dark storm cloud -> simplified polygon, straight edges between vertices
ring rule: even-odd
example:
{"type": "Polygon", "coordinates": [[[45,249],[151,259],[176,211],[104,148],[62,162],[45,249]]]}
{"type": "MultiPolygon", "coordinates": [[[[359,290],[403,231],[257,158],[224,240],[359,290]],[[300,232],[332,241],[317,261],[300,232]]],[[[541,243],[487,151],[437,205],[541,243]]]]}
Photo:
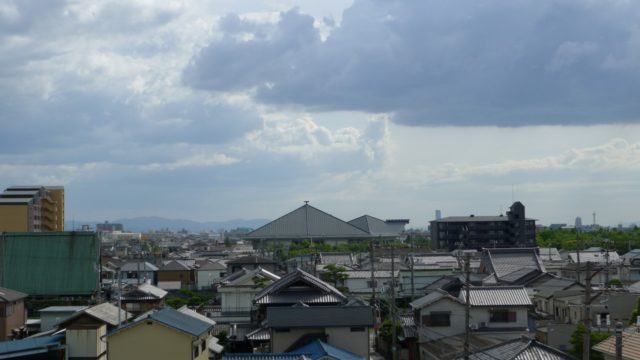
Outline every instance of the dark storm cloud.
{"type": "Polygon", "coordinates": [[[353,6],[344,12],[341,24],[332,31],[326,41],[322,41],[311,17],[295,9],[282,13],[277,24],[263,24],[229,15],[221,20],[222,39],[214,41],[193,58],[183,77],[185,83],[195,88],[213,91],[254,90],[256,100],[267,104],[299,106],[313,110],[355,110],[393,113],[395,122],[412,125],[488,125],[511,126],[550,124],[588,124],[618,122],[640,122],[640,104],[637,99],[640,88],[640,4],[607,0],[583,1],[524,0],[508,2],[493,0],[438,1],[434,0],[406,1],[356,0],[353,6]]]}

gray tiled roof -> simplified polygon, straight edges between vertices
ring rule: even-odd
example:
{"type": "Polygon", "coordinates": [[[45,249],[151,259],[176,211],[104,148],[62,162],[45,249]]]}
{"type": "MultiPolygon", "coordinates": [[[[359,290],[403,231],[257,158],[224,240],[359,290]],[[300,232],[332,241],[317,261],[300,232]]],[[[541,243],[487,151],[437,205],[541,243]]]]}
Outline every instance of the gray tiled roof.
{"type": "MultiPolygon", "coordinates": [[[[532,304],[525,288],[521,286],[499,286],[495,287],[472,287],[469,289],[471,306],[531,306],[532,304]]],[[[459,296],[462,302],[466,301],[466,291],[461,291],[459,296]]]]}
{"type": "Polygon", "coordinates": [[[361,326],[370,327],[374,325],[373,309],[369,306],[321,306],[305,307],[296,306],[292,307],[271,307],[267,308],[267,325],[272,328],[293,327],[334,327],[361,326]]]}
{"type": "Polygon", "coordinates": [[[398,226],[392,226],[388,224],[382,220],[369,215],[364,215],[348,222],[350,224],[372,235],[377,236],[397,236],[401,234],[398,231],[398,226]]]}
{"type": "Polygon", "coordinates": [[[490,272],[494,272],[499,280],[503,277],[511,273],[525,269],[537,270],[541,272],[546,272],[546,271],[536,252],[536,248],[513,248],[511,249],[484,249],[482,257],[482,262],[488,267],[490,272]]]}
{"type": "Polygon", "coordinates": [[[320,302],[340,302],[346,300],[346,297],[336,288],[314,276],[299,269],[295,270],[262,289],[255,297],[255,302],[259,304],[280,303],[296,303],[300,301],[317,303],[320,302]],[[296,287],[295,291],[288,292],[290,287],[296,287]]]}
{"type": "Polygon", "coordinates": [[[0,302],[11,302],[19,300],[27,297],[28,295],[24,293],[14,290],[2,287],[0,287],[0,302]]]}
{"type": "Polygon", "coordinates": [[[222,358],[224,360],[310,360],[306,355],[286,353],[234,353],[232,354],[224,354],[222,358]]]}
{"type": "Polygon", "coordinates": [[[249,239],[295,239],[318,238],[369,238],[370,234],[350,224],[312,206],[305,204],[299,208],[255,230],[243,237],[249,239]]]}
{"type": "MultiPolygon", "coordinates": [[[[520,338],[504,342],[473,353],[469,357],[469,359],[476,360],[493,360],[497,359],[510,360],[573,360],[573,357],[553,348],[526,337],[520,338]]],[[[464,359],[464,356],[457,359],[464,359]]]]}
{"type": "Polygon", "coordinates": [[[155,312],[149,315],[149,318],[174,328],[183,332],[185,332],[195,336],[199,336],[210,329],[213,325],[178,311],[172,308],[163,308],[163,309],[155,312]]]}
{"type": "Polygon", "coordinates": [[[120,271],[157,271],[158,267],[145,261],[146,262],[128,262],[120,267],[120,271]]]}

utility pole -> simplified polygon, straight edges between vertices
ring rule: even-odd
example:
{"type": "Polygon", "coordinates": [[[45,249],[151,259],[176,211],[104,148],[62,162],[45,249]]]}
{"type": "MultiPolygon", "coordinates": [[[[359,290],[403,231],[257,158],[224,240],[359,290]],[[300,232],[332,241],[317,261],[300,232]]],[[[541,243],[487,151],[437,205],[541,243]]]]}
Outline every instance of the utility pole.
{"type": "Polygon", "coordinates": [[[121,274],[119,266],[117,269],[118,293],[118,329],[121,325],[121,310],[122,306],[121,299],[122,295],[121,290],[121,282],[120,278],[121,274]]]}
{"type": "Polygon", "coordinates": [[[615,333],[616,339],[616,360],[622,360],[622,335],[623,331],[621,322],[617,322],[616,325],[615,333]]]}
{"type": "Polygon", "coordinates": [[[411,236],[409,234],[411,250],[410,259],[410,266],[411,274],[410,272],[411,278],[410,277],[411,282],[411,301],[413,301],[415,296],[415,292],[414,271],[414,255],[413,240],[411,236]]]}
{"type": "Polygon", "coordinates": [[[465,360],[469,360],[470,350],[470,288],[470,255],[468,252],[465,257],[465,300],[466,298],[465,307],[465,328],[464,351],[464,356],[465,360]]]}
{"type": "Polygon", "coordinates": [[[605,250],[605,289],[609,289],[609,278],[610,274],[609,269],[609,239],[604,239],[605,245],[606,243],[605,250]]]}
{"type": "Polygon", "coordinates": [[[376,281],[375,277],[374,260],[374,247],[373,238],[371,238],[370,241],[370,255],[371,277],[371,303],[374,307],[375,306],[376,298],[376,281]]]}
{"type": "Polygon", "coordinates": [[[580,242],[580,237],[579,235],[580,233],[578,229],[576,231],[576,247],[577,261],[576,274],[577,282],[580,283],[580,269],[581,265],[580,258],[580,247],[581,243],[580,242]]]}
{"type": "Polygon", "coordinates": [[[585,280],[586,284],[585,289],[585,297],[583,301],[583,315],[584,327],[585,327],[583,335],[583,353],[582,360],[589,360],[590,352],[590,344],[591,322],[591,313],[590,309],[591,295],[591,263],[587,261],[586,266],[586,273],[585,280]]]}
{"type": "Polygon", "coordinates": [[[397,345],[396,322],[396,316],[395,309],[396,305],[395,296],[395,260],[394,247],[392,242],[391,245],[391,299],[390,308],[392,332],[392,348],[391,346],[392,354],[392,359],[395,360],[397,359],[397,345]]]}

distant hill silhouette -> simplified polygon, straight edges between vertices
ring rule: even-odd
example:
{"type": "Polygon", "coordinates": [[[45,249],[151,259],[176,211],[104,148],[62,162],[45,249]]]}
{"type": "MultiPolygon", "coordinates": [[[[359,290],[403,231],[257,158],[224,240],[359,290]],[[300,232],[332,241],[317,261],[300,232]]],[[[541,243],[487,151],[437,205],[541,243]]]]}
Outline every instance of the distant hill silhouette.
{"type": "MultiPolygon", "coordinates": [[[[216,231],[220,229],[229,230],[237,228],[250,228],[255,229],[269,222],[269,219],[236,219],[225,221],[213,221],[203,222],[181,219],[170,219],[154,216],[143,217],[108,220],[112,223],[119,223],[123,225],[125,231],[140,232],[153,230],[168,229],[174,231],[185,229],[191,232],[211,231],[210,230],[216,231]]],[[[84,225],[89,225],[93,231],[97,223],[102,223],[105,221],[65,221],[65,229],[68,231],[80,229],[84,225]]]]}

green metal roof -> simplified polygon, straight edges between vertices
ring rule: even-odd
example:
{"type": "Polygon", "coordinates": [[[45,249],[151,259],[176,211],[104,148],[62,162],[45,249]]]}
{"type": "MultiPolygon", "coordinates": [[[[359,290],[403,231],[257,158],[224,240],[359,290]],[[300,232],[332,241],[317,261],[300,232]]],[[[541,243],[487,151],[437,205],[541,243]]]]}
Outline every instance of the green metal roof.
{"type": "Polygon", "coordinates": [[[32,295],[90,295],[98,290],[100,274],[100,245],[98,237],[92,232],[26,232],[22,233],[0,233],[0,285],[32,295]]]}

